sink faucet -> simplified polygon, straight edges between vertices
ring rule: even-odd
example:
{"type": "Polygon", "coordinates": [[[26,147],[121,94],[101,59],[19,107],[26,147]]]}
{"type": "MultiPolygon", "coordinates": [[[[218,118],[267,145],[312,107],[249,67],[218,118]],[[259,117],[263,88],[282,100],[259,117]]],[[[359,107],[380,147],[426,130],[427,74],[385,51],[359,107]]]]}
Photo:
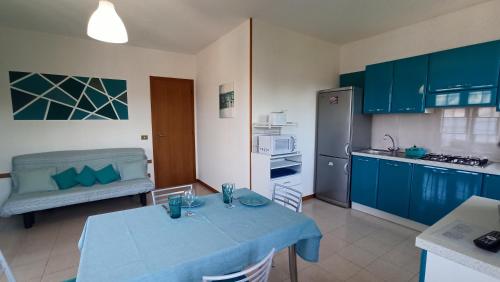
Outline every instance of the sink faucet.
{"type": "Polygon", "coordinates": [[[396,152],[401,148],[397,147],[396,147],[394,139],[391,135],[387,134],[384,135],[384,140],[390,139],[391,143],[392,143],[392,147],[387,147],[388,151],[392,152],[396,152]]]}

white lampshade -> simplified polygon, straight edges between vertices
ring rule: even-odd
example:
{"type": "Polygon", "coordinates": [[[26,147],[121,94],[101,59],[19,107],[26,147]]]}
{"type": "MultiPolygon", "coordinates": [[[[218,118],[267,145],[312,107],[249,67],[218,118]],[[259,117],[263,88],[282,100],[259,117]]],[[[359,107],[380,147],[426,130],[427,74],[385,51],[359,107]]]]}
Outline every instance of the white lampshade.
{"type": "Polygon", "coordinates": [[[89,20],[87,28],[87,34],[88,36],[97,40],[106,42],[111,43],[126,43],[128,39],[127,31],[123,22],[116,12],[112,3],[108,1],[102,0],[99,3],[98,8],[94,11],[89,20]]]}

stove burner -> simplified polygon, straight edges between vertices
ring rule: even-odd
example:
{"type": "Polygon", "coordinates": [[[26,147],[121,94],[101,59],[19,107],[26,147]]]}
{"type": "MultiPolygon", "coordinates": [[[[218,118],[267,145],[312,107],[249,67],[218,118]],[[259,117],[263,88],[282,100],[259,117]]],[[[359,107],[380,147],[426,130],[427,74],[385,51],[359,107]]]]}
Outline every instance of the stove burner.
{"type": "Polygon", "coordinates": [[[474,166],[484,166],[488,163],[488,159],[483,159],[475,157],[468,157],[456,156],[440,154],[428,154],[421,158],[423,160],[427,160],[441,162],[451,163],[463,165],[474,166]]]}

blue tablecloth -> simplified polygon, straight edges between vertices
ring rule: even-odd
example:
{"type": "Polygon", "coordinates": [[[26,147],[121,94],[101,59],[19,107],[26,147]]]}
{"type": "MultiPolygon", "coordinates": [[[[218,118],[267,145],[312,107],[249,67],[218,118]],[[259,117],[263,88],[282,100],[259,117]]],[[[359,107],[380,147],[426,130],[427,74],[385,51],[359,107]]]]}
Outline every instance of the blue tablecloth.
{"type": "MultiPolygon", "coordinates": [[[[263,258],[273,247],[280,250],[296,243],[298,255],[307,261],[316,262],[318,258],[321,233],[313,220],[305,215],[290,210],[274,203],[259,207],[247,207],[235,201],[236,208],[227,209],[222,202],[221,193],[200,197],[206,202],[203,206],[192,210],[196,213],[193,217],[182,216],[178,219],[171,219],[162,206],[151,206],[88,217],[79,244],[81,255],[77,277],[77,281],[201,281],[202,275],[220,275],[241,270],[263,258]]],[[[240,189],[235,196],[241,196],[252,192],[247,189],[240,189]]]]}

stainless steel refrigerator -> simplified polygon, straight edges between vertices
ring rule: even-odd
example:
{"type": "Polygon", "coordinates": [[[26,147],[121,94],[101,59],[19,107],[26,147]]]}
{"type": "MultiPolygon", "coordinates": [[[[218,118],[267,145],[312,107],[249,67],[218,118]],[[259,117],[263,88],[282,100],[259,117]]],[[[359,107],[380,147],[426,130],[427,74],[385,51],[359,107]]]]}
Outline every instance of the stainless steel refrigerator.
{"type": "Polygon", "coordinates": [[[322,90],[318,92],[317,101],[316,146],[315,196],[319,199],[344,207],[350,207],[350,176],[351,172],[350,163],[351,151],[369,148],[371,141],[371,115],[364,115],[362,112],[363,100],[363,92],[361,88],[351,87],[346,87],[342,88],[322,90]]]}

